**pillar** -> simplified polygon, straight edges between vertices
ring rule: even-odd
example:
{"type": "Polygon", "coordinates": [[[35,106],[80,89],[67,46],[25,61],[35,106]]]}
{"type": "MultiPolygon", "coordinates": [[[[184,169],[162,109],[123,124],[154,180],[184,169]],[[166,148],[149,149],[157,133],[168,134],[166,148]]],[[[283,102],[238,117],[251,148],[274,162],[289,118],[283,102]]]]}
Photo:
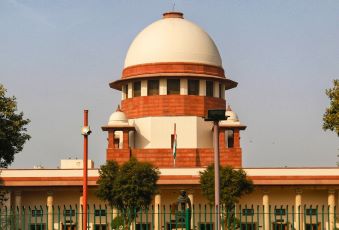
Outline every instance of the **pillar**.
{"type": "Polygon", "coordinates": [[[115,131],[114,129],[110,129],[108,132],[108,148],[113,149],[115,148],[114,143],[114,131],[115,131]]]}
{"type": "Polygon", "coordinates": [[[133,96],[133,90],[132,92],[133,87],[132,82],[130,82],[128,83],[127,98],[132,98],[133,96]]]}
{"type": "Polygon", "coordinates": [[[220,149],[224,149],[226,148],[225,135],[226,130],[223,128],[219,128],[219,147],[220,149]]]}
{"type": "Polygon", "coordinates": [[[21,216],[22,212],[21,213],[22,207],[22,195],[21,191],[15,191],[14,196],[15,196],[14,201],[15,202],[14,207],[15,218],[17,218],[17,221],[14,222],[18,224],[17,228],[21,228],[21,218],[22,220],[21,216]]]}
{"type": "Polygon", "coordinates": [[[122,88],[121,95],[122,93],[121,99],[123,100],[127,99],[127,95],[128,91],[127,93],[128,89],[126,89],[126,85],[123,85],[122,88]]]}
{"type": "Polygon", "coordinates": [[[52,192],[48,192],[47,197],[47,204],[48,220],[48,224],[47,229],[49,230],[53,230],[53,224],[54,226],[53,219],[53,205],[54,199],[53,194],[52,192]]]}
{"type": "Polygon", "coordinates": [[[303,228],[303,215],[302,198],[302,190],[300,189],[296,189],[295,200],[295,229],[298,230],[302,230],[303,228]]]}
{"type": "Polygon", "coordinates": [[[195,210],[193,209],[194,201],[194,197],[193,192],[192,192],[188,194],[188,198],[190,199],[191,203],[191,221],[190,219],[191,224],[190,222],[191,229],[195,229],[194,223],[195,224],[193,221],[194,212],[195,210]]]}
{"type": "Polygon", "coordinates": [[[188,93],[188,80],[183,78],[184,79],[180,79],[180,95],[187,95],[188,93]]]}
{"type": "Polygon", "coordinates": [[[127,130],[123,130],[123,149],[129,149],[129,131],[127,130]]]}
{"type": "Polygon", "coordinates": [[[148,88],[147,84],[147,80],[142,80],[141,83],[141,96],[147,96],[148,94],[148,93],[147,86],[148,88]]]}
{"type": "Polygon", "coordinates": [[[83,196],[81,193],[79,199],[79,203],[78,214],[79,212],[78,219],[78,227],[79,225],[78,229],[83,229],[82,225],[83,219],[83,207],[82,209],[83,203],[83,196]]]}
{"type": "Polygon", "coordinates": [[[234,132],[234,148],[240,148],[240,130],[236,128],[235,128],[233,132],[234,132]]]}
{"type": "Polygon", "coordinates": [[[329,190],[328,193],[328,199],[329,213],[330,217],[329,215],[329,230],[334,230],[335,226],[334,227],[335,215],[334,216],[335,208],[335,190],[329,190]]]}
{"type": "Polygon", "coordinates": [[[269,218],[270,220],[269,214],[270,216],[269,203],[269,196],[268,191],[264,191],[263,198],[264,215],[264,229],[262,230],[269,230],[270,228],[270,223],[269,218]]]}
{"type": "Polygon", "coordinates": [[[163,78],[165,79],[160,79],[159,84],[159,95],[167,95],[167,79],[163,78]]]}
{"type": "Polygon", "coordinates": [[[206,80],[200,80],[199,83],[199,96],[206,96],[206,80]]]}
{"type": "Polygon", "coordinates": [[[159,230],[163,229],[161,227],[161,196],[160,194],[156,194],[154,200],[154,228],[155,230],[159,230]]]}
{"type": "Polygon", "coordinates": [[[218,81],[214,81],[214,88],[213,93],[214,91],[213,95],[214,93],[214,97],[219,98],[219,82],[218,81]]]}
{"type": "Polygon", "coordinates": [[[220,86],[221,90],[221,98],[224,99],[225,99],[225,84],[221,84],[221,88],[220,86]]]}

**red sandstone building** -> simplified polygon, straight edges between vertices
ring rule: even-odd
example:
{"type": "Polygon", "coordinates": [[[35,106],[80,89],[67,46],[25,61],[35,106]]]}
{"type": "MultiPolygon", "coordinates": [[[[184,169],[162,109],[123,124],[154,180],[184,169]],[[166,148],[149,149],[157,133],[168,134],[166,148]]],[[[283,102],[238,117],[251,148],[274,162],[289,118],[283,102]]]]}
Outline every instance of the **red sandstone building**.
{"type": "MultiPolygon", "coordinates": [[[[219,52],[211,37],[200,27],[184,18],[182,13],[170,12],[164,14],[163,18],[149,25],[136,36],[127,53],[121,77],[109,84],[112,89],[121,91],[122,96],[120,107],[111,115],[107,124],[102,127],[108,136],[106,159],[122,163],[134,156],[140,160],[150,162],[160,168],[159,192],[154,199],[154,207],[168,206],[176,201],[179,189],[186,189],[193,204],[207,204],[206,200],[201,194],[199,183],[199,172],[213,162],[213,131],[211,123],[203,121],[208,109],[226,109],[225,91],[237,87],[237,83],[225,74],[219,52]],[[173,150],[174,126],[176,127],[177,143],[176,164],[174,168],[173,150]]],[[[256,191],[240,200],[240,204],[263,205],[264,209],[268,210],[269,205],[287,205],[296,207],[300,205],[329,205],[330,211],[334,213],[339,187],[339,168],[250,168],[245,170],[254,183],[256,191]]],[[[10,194],[6,205],[29,206],[55,206],[67,204],[81,204],[82,162],[75,160],[62,162],[60,169],[7,169],[2,171],[2,179],[10,194]]],[[[221,164],[238,168],[242,167],[242,153],[240,141],[240,132],[246,128],[239,120],[235,112],[228,106],[226,113],[228,120],[220,122],[219,140],[221,164]]],[[[99,170],[89,166],[90,204],[104,205],[94,194],[99,170]]],[[[320,221],[326,229],[335,227],[335,216],[329,216],[327,220],[320,221]]],[[[306,230],[311,229],[306,220],[295,218],[295,224],[303,226],[306,230]]],[[[256,223],[269,229],[270,223],[256,223]]],[[[48,228],[53,229],[57,225],[49,223],[48,228]]],[[[94,222],[95,217],[91,217],[90,223],[94,222]]],[[[154,226],[164,226],[163,222],[154,226]]],[[[284,219],[282,224],[289,226],[284,219]]],[[[191,225],[198,226],[198,222],[191,225]]]]}

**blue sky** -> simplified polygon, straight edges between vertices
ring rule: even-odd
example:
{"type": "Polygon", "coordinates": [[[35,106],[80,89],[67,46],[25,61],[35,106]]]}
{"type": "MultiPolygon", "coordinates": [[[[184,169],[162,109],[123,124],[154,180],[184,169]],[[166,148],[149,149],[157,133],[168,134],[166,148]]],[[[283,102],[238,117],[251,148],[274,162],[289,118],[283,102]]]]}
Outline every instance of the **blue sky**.
{"type": "MultiPolygon", "coordinates": [[[[208,32],[217,44],[223,60],[223,66],[228,76],[239,83],[238,87],[227,92],[226,96],[233,109],[248,128],[242,133],[243,161],[245,167],[290,166],[336,166],[339,143],[336,134],[322,131],[322,116],[329,101],[325,94],[325,89],[331,87],[332,80],[339,77],[339,1],[179,1],[175,2],[175,9],[184,12],[186,18],[198,24],[208,32]]],[[[40,164],[46,167],[57,167],[61,158],[75,157],[82,158],[82,137],[80,133],[83,109],[87,107],[90,111],[90,123],[94,133],[90,137],[89,158],[93,159],[97,166],[105,162],[106,133],[102,132],[100,127],[105,124],[119,102],[120,94],[109,88],[108,83],[118,78],[121,73],[126,52],[131,42],[138,32],[152,22],[161,18],[162,13],[172,9],[173,1],[91,1],[1,0],[0,5],[0,81],[8,90],[8,94],[17,96],[19,107],[31,121],[29,132],[32,137],[21,153],[17,155],[13,167],[23,167],[28,168],[40,164]]]]}

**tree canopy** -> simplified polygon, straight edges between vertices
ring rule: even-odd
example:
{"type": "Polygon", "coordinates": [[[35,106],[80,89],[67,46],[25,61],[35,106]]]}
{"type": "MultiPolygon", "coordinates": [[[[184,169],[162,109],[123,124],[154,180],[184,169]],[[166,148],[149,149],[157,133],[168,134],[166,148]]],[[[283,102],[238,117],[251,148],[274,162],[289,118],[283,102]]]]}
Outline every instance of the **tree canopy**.
{"type": "MultiPolygon", "coordinates": [[[[114,161],[107,161],[106,164],[101,166],[99,171],[98,188],[97,194],[99,198],[108,202],[110,206],[117,208],[122,214],[129,210],[138,212],[137,211],[142,208],[146,208],[151,202],[153,197],[157,191],[157,187],[156,183],[159,178],[160,173],[158,169],[153,167],[150,163],[140,162],[135,158],[132,157],[129,161],[120,166],[114,161]]],[[[129,213],[129,214],[129,222],[134,216],[129,213]]]]}
{"type": "Polygon", "coordinates": [[[29,124],[30,120],[24,118],[23,112],[17,112],[17,104],[15,96],[9,97],[5,96],[7,91],[1,83],[0,85],[0,168],[7,168],[14,160],[14,155],[22,150],[25,142],[30,139],[30,135],[27,134],[27,130],[26,126],[29,124]]]}
{"type": "MultiPolygon", "coordinates": [[[[234,169],[229,166],[224,167],[220,166],[220,204],[225,206],[226,208],[231,209],[234,207],[235,203],[237,203],[240,197],[253,191],[253,184],[251,180],[247,178],[245,171],[241,169],[234,169]]],[[[202,193],[208,200],[212,205],[214,202],[214,165],[210,165],[206,170],[200,173],[200,181],[202,193]]]]}
{"type": "Polygon", "coordinates": [[[323,129],[326,130],[330,130],[336,132],[339,137],[339,79],[337,79],[333,81],[334,87],[326,90],[326,94],[329,98],[330,100],[330,104],[328,108],[326,110],[324,115],[323,116],[323,129]]]}

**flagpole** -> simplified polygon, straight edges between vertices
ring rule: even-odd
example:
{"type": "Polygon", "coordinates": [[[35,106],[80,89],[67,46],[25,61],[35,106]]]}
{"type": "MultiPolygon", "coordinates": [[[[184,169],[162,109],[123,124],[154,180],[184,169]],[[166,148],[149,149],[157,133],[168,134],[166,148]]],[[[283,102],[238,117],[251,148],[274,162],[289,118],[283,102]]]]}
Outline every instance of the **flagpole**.
{"type": "Polygon", "coordinates": [[[176,167],[176,150],[177,146],[175,145],[177,145],[176,141],[177,143],[176,128],[176,123],[174,123],[174,130],[173,143],[173,147],[172,145],[173,149],[173,153],[172,151],[174,162],[174,167],[176,167]]]}

